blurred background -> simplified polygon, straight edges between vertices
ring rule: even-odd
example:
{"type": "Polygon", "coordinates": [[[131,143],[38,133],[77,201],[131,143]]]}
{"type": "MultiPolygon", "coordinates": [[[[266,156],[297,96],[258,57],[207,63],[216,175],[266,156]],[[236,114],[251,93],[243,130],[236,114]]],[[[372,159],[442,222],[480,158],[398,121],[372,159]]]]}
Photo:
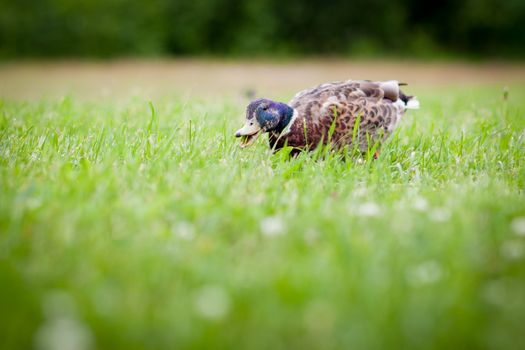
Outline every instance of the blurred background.
{"type": "Polygon", "coordinates": [[[196,95],[239,93],[245,91],[272,97],[288,95],[307,86],[331,80],[354,79],[399,79],[417,87],[443,85],[511,84],[525,82],[525,70],[521,60],[525,57],[525,0],[431,0],[427,1],[405,0],[287,0],[193,0],[5,0],[0,2],[0,97],[27,98],[72,94],[84,97],[95,97],[137,94],[146,97],[176,93],[196,95]]]}
{"type": "Polygon", "coordinates": [[[5,0],[0,3],[0,55],[5,58],[32,57],[88,57],[210,55],[282,57],[301,55],[314,55],[430,57],[466,57],[521,58],[525,56],[525,0],[431,0],[427,1],[407,0],[287,0],[193,0],[5,0]]]}

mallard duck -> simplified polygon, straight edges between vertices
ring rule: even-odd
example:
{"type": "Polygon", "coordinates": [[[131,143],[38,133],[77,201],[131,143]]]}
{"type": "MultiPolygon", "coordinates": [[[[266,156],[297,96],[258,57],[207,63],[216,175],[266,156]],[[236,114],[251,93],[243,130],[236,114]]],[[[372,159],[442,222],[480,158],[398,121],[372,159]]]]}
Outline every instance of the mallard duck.
{"type": "Polygon", "coordinates": [[[335,149],[340,149],[346,146],[353,147],[352,142],[357,141],[360,152],[366,152],[377,142],[379,148],[396,127],[406,110],[419,108],[419,102],[415,97],[406,95],[399,89],[400,83],[394,80],[377,82],[348,80],[323,84],[297,93],[288,104],[262,98],[254,100],[247,106],[245,125],[234,134],[241,139],[241,147],[246,147],[254,143],[261,133],[269,132],[269,144],[271,149],[277,150],[287,145],[292,147],[296,151],[315,149],[320,143],[329,144],[335,149]],[[358,127],[353,129],[357,120],[359,120],[358,127]]]}

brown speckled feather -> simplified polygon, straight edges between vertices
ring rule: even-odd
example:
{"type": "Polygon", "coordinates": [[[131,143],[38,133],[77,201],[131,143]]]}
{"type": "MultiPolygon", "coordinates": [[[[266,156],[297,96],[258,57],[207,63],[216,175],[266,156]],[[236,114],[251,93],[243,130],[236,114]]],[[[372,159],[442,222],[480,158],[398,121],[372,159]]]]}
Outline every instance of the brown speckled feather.
{"type": "Polygon", "coordinates": [[[272,131],[269,136],[270,146],[276,149],[282,148],[286,143],[290,146],[302,149],[307,148],[312,149],[322,142],[326,144],[330,140],[334,147],[341,148],[347,145],[352,147],[354,125],[359,116],[359,124],[357,136],[360,151],[366,152],[369,148],[369,141],[372,145],[379,139],[380,144],[391,134],[406,109],[406,104],[410,97],[406,97],[399,89],[399,84],[395,81],[382,82],[360,81],[349,80],[324,84],[299,92],[288,104],[296,110],[297,117],[293,122],[288,133],[282,135],[272,131]],[[329,130],[335,118],[335,128],[330,139],[329,130]]]}

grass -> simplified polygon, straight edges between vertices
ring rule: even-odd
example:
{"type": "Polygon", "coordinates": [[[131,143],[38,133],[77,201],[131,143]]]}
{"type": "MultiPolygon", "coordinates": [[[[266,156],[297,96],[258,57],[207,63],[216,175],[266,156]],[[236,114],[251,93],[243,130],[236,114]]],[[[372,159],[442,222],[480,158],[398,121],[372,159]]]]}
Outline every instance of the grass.
{"type": "Polygon", "coordinates": [[[503,101],[501,88],[488,86],[469,90],[431,89],[420,91],[421,110],[408,113],[400,127],[383,148],[379,160],[341,161],[331,155],[318,159],[305,153],[290,161],[282,154],[272,155],[260,139],[253,148],[241,150],[232,134],[242,123],[243,106],[226,101],[165,98],[150,102],[134,98],[123,102],[81,102],[69,97],[38,102],[0,101],[0,310],[1,348],[42,349],[227,348],[258,349],[319,348],[374,349],[396,348],[524,349],[525,343],[525,88],[511,87],[508,101],[503,101]]]}

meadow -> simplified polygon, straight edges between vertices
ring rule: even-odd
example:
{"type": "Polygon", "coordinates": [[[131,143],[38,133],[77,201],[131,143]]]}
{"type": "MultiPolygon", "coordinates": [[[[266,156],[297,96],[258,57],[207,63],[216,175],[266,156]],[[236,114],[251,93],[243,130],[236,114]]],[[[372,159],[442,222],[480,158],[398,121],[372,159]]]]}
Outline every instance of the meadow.
{"type": "Polygon", "coordinates": [[[149,99],[134,97],[118,100],[84,100],[73,95],[34,101],[3,98],[0,107],[0,349],[133,349],[137,348],[344,349],[524,349],[525,344],[525,87],[511,84],[507,94],[499,84],[462,88],[429,87],[417,92],[422,109],[408,113],[377,159],[342,160],[336,154],[302,154],[290,160],[284,152],[272,154],[262,137],[252,148],[240,149],[233,133],[241,126],[245,105],[235,100],[176,95],[149,99]]]}

